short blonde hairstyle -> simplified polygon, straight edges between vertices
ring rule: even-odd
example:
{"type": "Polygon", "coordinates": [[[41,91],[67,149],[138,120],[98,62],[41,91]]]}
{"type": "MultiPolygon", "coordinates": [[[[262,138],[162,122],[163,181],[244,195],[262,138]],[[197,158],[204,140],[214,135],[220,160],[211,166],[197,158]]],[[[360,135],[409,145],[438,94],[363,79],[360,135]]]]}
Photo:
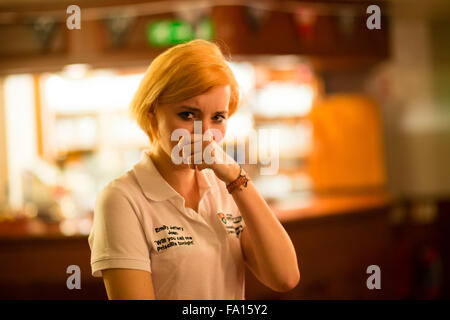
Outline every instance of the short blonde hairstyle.
{"type": "Polygon", "coordinates": [[[155,58],[147,69],[133,98],[130,105],[130,111],[132,118],[136,120],[141,129],[147,134],[152,145],[158,140],[157,128],[152,124],[152,120],[156,115],[156,109],[158,105],[177,103],[205,93],[216,86],[229,85],[231,94],[228,109],[229,117],[237,110],[239,102],[239,87],[226,59],[217,44],[205,40],[197,39],[170,48],[155,58]]]}

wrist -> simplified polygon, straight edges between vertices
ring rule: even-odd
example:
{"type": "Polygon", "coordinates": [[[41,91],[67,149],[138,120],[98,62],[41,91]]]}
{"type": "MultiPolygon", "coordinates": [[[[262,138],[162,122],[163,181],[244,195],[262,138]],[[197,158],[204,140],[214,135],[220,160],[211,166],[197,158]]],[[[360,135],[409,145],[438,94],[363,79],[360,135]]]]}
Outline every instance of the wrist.
{"type": "Polygon", "coordinates": [[[227,185],[232,182],[238,178],[240,173],[241,173],[241,167],[238,163],[234,163],[230,170],[228,171],[230,172],[228,176],[224,179],[225,184],[227,184],[227,185]]]}
{"type": "Polygon", "coordinates": [[[227,183],[226,187],[229,193],[232,194],[236,189],[242,190],[243,187],[246,188],[249,180],[250,180],[247,175],[243,170],[239,165],[240,169],[239,173],[237,177],[229,183],[227,183]]]}

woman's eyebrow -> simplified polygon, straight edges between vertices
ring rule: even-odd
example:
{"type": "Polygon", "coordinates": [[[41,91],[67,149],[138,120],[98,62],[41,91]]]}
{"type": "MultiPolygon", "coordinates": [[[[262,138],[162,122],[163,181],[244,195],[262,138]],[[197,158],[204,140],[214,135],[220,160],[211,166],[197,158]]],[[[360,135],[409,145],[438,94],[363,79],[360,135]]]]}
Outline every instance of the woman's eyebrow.
{"type": "Polygon", "coordinates": [[[193,111],[196,111],[201,113],[202,111],[200,109],[184,105],[180,106],[181,108],[186,109],[193,111]]]}
{"type": "MultiPolygon", "coordinates": [[[[201,110],[197,108],[192,107],[184,105],[182,105],[181,108],[187,109],[192,111],[196,111],[197,112],[202,113],[202,110],[201,110]]],[[[226,114],[229,112],[226,110],[222,110],[224,111],[218,111],[214,113],[216,114],[226,114]]]]}

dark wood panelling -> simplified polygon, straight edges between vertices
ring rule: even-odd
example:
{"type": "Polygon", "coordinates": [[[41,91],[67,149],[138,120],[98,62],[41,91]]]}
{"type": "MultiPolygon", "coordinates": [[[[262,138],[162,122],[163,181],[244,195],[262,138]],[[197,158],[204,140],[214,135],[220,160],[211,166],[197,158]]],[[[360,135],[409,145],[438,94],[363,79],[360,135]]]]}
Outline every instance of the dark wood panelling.
{"type": "Polygon", "coordinates": [[[387,299],[392,298],[391,278],[390,251],[391,238],[387,207],[383,208],[341,214],[324,218],[308,219],[283,223],[292,240],[296,249],[301,275],[301,280],[298,286],[288,293],[277,293],[265,287],[248,271],[246,277],[246,299],[253,299],[387,299]],[[366,281],[369,276],[366,272],[367,267],[371,265],[379,265],[382,275],[382,290],[369,290],[366,286],[366,281]]]}
{"type": "MultiPolygon", "coordinates": [[[[215,40],[234,56],[273,55],[283,54],[300,55],[311,58],[315,69],[325,69],[339,67],[371,66],[387,58],[389,50],[388,36],[389,32],[387,18],[383,17],[383,28],[379,30],[368,30],[364,23],[367,17],[362,4],[355,4],[355,26],[350,36],[341,33],[336,11],[331,10],[326,14],[321,14],[317,17],[310,36],[303,36],[298,31],[298,25],[292,12],[282,10],[282,6],[271,10],[259,30],[251,29],[246,6],[216,6],[212,8],[210,16],[215,27],[215,40]]],[[[88,63],[95,67],[108,67],[145,65],[166,48],[153,48],[147,42],[146,29],[152,20],[175,17],[174,13],[169,12],[161,14],[139,16],[133,23],[122,47],[114,47],[104,21],[99,16],[98,20],[84,20],[82,15],[80,30],[68,30],[60,15],[57,29],[49,47],[43,50],[27,19],[33,15],[38,16],[40,11],[36,8],[26,7],[16,17],[16,22],[0,24],[0,74],[8,74],[22,72],[31,72],[54,71],[61,69],[64,65],[78,63],[88,63]]],[[[60,4],[53,7],[53,11],[65,9],[60,4]]],[[[11,7],[7,12],[17,13],[18,7],[11,7]]],[[[69,16],[63,11],[63,18],[69,16]]]]}

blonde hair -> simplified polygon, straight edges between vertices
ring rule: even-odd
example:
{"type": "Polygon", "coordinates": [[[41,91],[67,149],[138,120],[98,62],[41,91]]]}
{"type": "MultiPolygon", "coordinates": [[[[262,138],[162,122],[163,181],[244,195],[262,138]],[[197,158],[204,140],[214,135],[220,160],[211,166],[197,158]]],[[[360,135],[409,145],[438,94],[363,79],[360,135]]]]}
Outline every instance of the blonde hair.
{"type": "Polygon", "coordinates": [[[231,94],[228,109],[230,117],[236,110],[239,103],[239,89],[235,78],[225,58],[217,44],[205,40],[197,39],[170,48],[155,58],[147,69],[133,98],[130,105],[130,111],[132,118],[136,120],[141,129],[147,134],[152,145],[158,140],[157,128],[152,124],[152,120],[156,115],[156,109],[158,105],[177,103],[205,93],[216,86],[229,85],[231,94]]]}

